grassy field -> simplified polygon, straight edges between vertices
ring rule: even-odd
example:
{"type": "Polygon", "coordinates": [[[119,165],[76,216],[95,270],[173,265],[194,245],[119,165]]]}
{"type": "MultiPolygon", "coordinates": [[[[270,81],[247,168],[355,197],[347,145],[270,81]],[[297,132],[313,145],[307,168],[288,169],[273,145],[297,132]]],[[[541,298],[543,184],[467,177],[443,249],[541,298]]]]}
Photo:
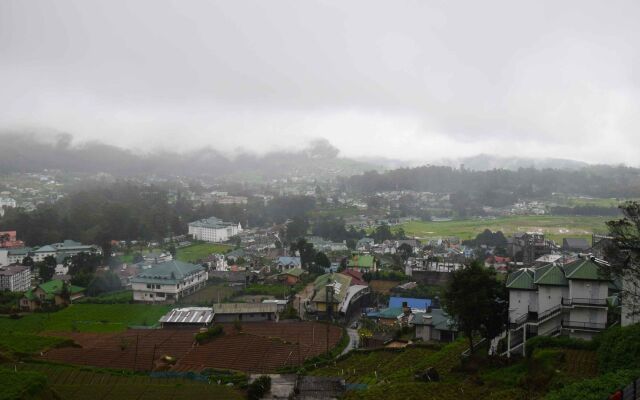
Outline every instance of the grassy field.
{"type": "Polygon", "coordinates": [[[397,229],[402,226],[408,236],[421,238],[454,236],[464,239],[471,239],[484,230],[501,231],[507,236],[517,232],[538,231],[545,233],[550,238],[560,243],[563,237],[581,237],[590,239],[591,232],[606,232],[605,221],[612,218],[604,217],[566,216],[514,216],[512,217],[503,217],[492,219],[481,219],[459,220],[439,222],[432,222],[412,221],[393,228],[397,229]]]}
{"type": "Polygon", "coordinates": [[[223,301],[231,297],[235,291],[229,286],[222,284],[212,284],[192,294],[181,299],[179,303],[182,305],[190,305],[195,306],[200,305],[205,306],[209,306],[219,301],[217,300],[223,301]]]}
{"type": "Polygon", "coordinates": [[[176,257],[179,261],[188,262],[195,262],[208,256],[213,253],[225,253],[231,250],[232,246],[223,244],[209,243],[200,243],[192,245],[186,247],[177,249],[176,257]]]}
{"type": "MultiPolygon", "coordinates": [[[[22,381],[26,378],[30,378],[29,385],[23,384],[19,387],[26,387],[34,391],[42,388],[45,379],[50,389],[63,399],[147,399],[168,400],[190,398],[197,399],[228,400],[239,400],[244,398],[241,392],[231,387],[179,378],[154,378],[143,375],[125,375],[110,371],[88,368],[81,368],[66,366],[55,366],[43,364],[21,364],[16,372],[9,370],[0,369],[0,382],[22,381]]],[[[20,399],[25,397],[6,397],[20,399]]],[[[6,386],[2,387],[15,387],[12,385],[6,386]]]]}
{"type": "Polygon", "coordinates": [[[62,310],[52,313],[36,313],[27,315],[20,319],[0,318],[0,334],[13,333],[30,334],[47,331],[56,331],[60,332],[67,331],[92,332],[116,332],[126,330],[129,325],[155,325],[159,318],[167,312],[172,307],[163,305],[129,304],[74,304],[62,310]]]}

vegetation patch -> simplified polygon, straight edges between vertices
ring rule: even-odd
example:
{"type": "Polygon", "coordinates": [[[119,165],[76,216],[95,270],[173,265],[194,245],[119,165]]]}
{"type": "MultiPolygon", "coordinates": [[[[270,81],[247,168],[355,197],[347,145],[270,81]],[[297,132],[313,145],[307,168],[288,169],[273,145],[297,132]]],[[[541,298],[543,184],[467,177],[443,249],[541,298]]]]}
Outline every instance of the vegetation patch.
{"type": "Polygon", "coordinates": [[[177,260],[185,262],[196,262],[205,258],[214,253],[219,253],[224,254],[231,250],[232,246],[223,244],[209,243],[199,243],[177,249],[176,258],[177,260]]]}
{"type": "Polygon", "coordinates": [[[221,335],[225,333],[221,325],[214,325],[208,329],[204,332],[199,332],[201,333],[196,334],[195,339],[199,344],[203,344],[208,342],[221,335]]]}

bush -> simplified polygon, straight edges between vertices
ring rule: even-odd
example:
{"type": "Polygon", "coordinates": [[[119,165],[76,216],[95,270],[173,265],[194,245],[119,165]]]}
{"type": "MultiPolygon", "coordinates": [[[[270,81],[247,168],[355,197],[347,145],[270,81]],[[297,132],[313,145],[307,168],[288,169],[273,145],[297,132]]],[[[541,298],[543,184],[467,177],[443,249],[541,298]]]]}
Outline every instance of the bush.
{"type": "Polygon", "coordinates": [[[598,366],[600,371],[605,372],[611,372],[623,368],[627,368],[640,365],[640,324],[636,324],[625,327],[617,327],[611,328],[603,333],[598,338],[599,346],[597,351],[598,355],[598,366]]]}
{"type": "Polygon", "coordinates": [[[598,343],[595,341],[589,341],[567,337],[537,336],[526,341],[527,356],[530,357],[537,349],[548,348],[559,348],[583,350],[596,350],[598,343]]]}
{"type": "Polygon", "coordinates": [[[593,379],[585,380],[568,385],[558,390],[550,392],[545,398],[547,400],[573,400],[577,399],[586,400],[601,400],[606,398],[617,390],[625,387],[640,375],[640,370],[619,370],[619,371],[608,373],[593,379]]]}
{"type": "Polygon", "coordinates": [[[252,382],[248,387],[247,393],[249,400],[256,400],[261,399],[264,395],[270,391],[271,385],[271,378],[268,376],[262,375],[252,382]]]}
{"type": "Polygon", "coordinates": [[[195,339],[199,344],[203,344],[213,339],[218,336],[222,335],[224,333],[223,329],[221,325],[215,325],[211,327],[207,330],[207,331],[196,334],[195,339]]]}

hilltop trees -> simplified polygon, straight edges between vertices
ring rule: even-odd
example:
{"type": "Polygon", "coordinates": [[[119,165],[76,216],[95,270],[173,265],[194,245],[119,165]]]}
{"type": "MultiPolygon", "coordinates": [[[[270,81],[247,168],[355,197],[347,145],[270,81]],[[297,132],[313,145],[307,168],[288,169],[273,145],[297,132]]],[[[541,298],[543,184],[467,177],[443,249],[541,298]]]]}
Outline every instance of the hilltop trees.
{"type": "Polygon", "coordinates": [[[506,299],[506,290],[503,284],[497,281],[493,270],[484,268],[479,262],[474,261],[471,265],[453,272],[452,278],[444,293],[444,309],[454,317],[457,322],[458,327],[468,338],[471,350],[473,353],[474,335],[479,334],[489,341],[499,334],[503,329],[507,319],[508,311],[508,303],[506,299]]]}
{"type": "Polygon", "coordinates": [[[623,302],[636,306],[630,308],[627,317],[640,314],[640,273],[640,202],[636,201],[630,201],[619,206],[623,214],[622,219],[607,222],[609,233],[612,238],[612,244],[605,249],[608,258],[611,262],[609,266],[604,267],[605,272],[611,276],[617,276],[625,278],[621,295],[623,302]]]}

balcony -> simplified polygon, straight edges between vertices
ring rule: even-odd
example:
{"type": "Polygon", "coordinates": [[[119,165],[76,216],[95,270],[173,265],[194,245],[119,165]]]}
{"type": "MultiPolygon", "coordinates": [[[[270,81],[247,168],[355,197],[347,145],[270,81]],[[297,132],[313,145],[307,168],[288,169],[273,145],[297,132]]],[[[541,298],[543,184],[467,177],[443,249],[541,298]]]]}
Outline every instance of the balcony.
{"type": "Polygon", "coordinates": [[[599,307],[607,307],[607,299],[581,298],[562,298],[562,305],[570,307],[576,306],[599,307]]]}
{"type": "Polygon", "coordinates": [[[578,321],[562,321],[562,328],[565,329],[586,330],[589,331],[598,331],[603,330],[607,327],[605,323],[586,322],[578,321]]]}

